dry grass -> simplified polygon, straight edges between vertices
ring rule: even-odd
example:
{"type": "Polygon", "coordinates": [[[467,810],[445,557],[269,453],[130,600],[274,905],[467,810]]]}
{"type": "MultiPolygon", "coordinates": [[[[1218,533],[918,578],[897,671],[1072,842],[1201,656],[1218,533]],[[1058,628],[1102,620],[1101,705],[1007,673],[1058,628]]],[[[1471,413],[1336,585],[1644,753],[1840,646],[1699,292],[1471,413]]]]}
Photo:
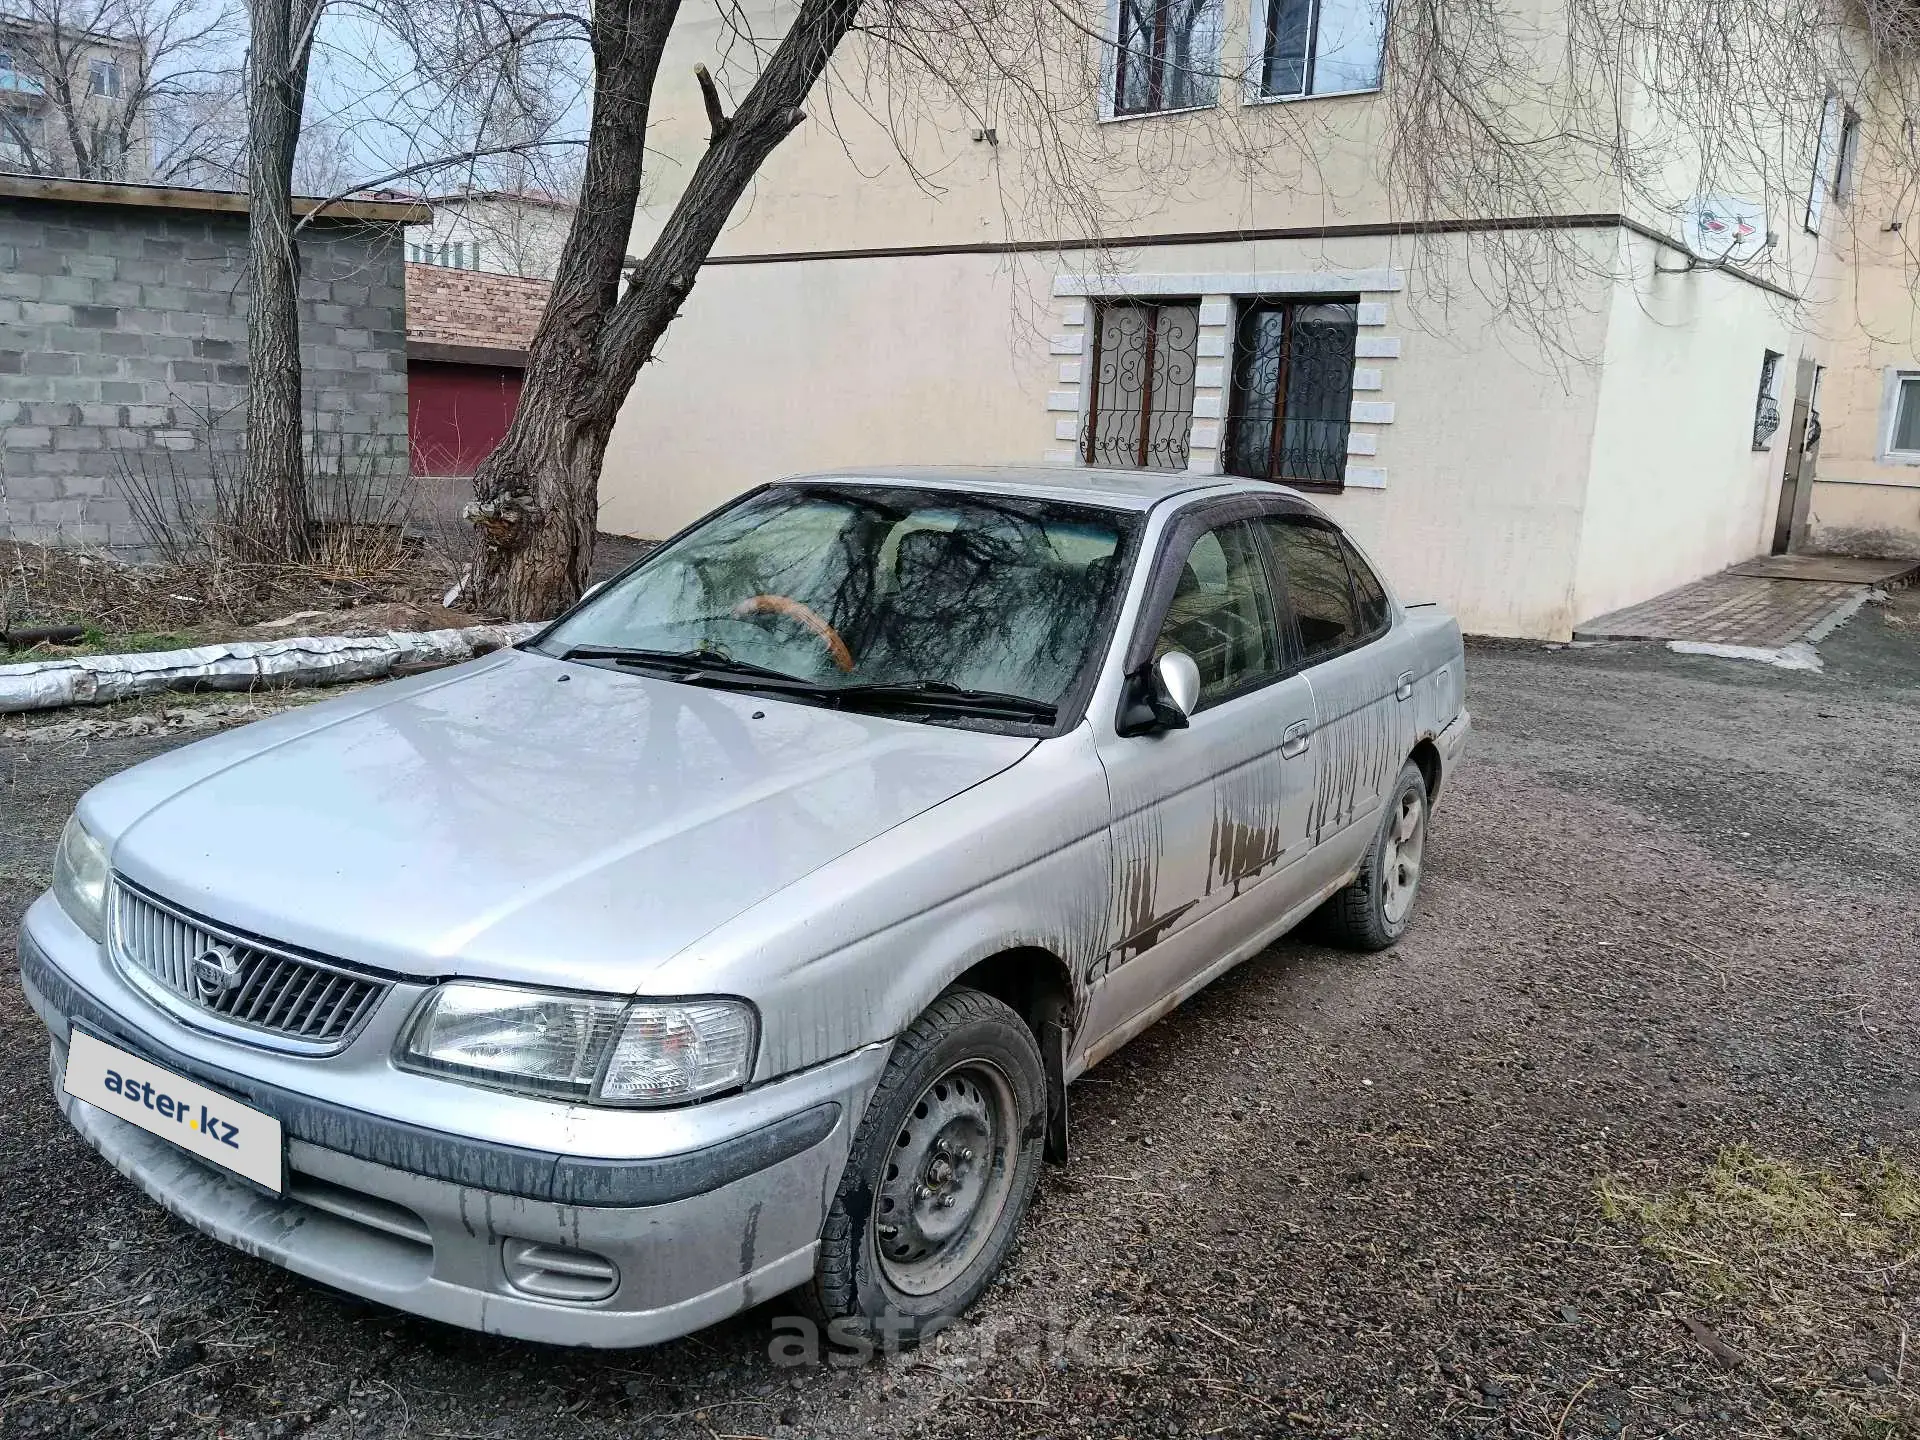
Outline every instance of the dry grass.
{"type": "Polygon", "coordinates": [[[1839,1173],[1809,1170],[1793,1162],[1766,1157],[1743,1145],[1724,1149],[1698,1179],[1653,1195],[1634,1194],[1605,1179],[1598,1185],[1602,1209],[1609,1219],[1635,1224],[1644,1231],[1643,1243],[1689,1275],[1702,1298],[1735,1302],[1746,1299],[1788,1257],[1856,1265],[1920,1259],[1920,1174],[1891,1159],[1878,1159],[1839,1173]]]}
{"type": "Polygon", "coordinates": [[[1920,1325],[1915,1324],[1920,1254],[1920,1168],[1884,1155],[1822,1169],[1739,1146],[1723,1148],[1702,1171],[1660,1191],[1636,1192],[1616,1177],[1605,1177],[1596,1186],[1600,1208],[1607,1220],[1638,1232],[1642,1246],[1671,1266],[1680,1325],[1725,1369],[1757,1369],[1774,1395],[1820,1410],[1854,1436],[1920,1437],[1920,1325]]]}
{"type": "Polygon", "coordinates": [[[30,625],[79,624],[90,631],[86,645],[48,653],[128,650],[200,643],[300,610],[334,611],[381,603],[434,604],[454,581],[453,565],[434,550],[393,530],[379,534],[323,533],[318,559],[306,565],[243,564],[206,550],[197,558],[134,564],[106,553],[0,541],[0,631],[30,625]]]}

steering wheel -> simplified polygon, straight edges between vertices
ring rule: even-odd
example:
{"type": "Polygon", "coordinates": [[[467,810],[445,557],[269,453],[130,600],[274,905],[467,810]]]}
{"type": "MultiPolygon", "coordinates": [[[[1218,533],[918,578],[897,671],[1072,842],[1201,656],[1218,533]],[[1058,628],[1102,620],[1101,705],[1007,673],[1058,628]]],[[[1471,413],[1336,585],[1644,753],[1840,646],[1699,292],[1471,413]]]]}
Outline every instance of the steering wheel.
{"type": "Polygon", "coordinates": [[[809,606],[789,596],[763,593],[743,600],[734,606],[731,613],[734,617],[743,619],[756,614],[774,614],[784,616],[797,622],[823,643],[834,663],[843,672],[852,672],[854,661],[848,648],[836,629],[809,606]]]}

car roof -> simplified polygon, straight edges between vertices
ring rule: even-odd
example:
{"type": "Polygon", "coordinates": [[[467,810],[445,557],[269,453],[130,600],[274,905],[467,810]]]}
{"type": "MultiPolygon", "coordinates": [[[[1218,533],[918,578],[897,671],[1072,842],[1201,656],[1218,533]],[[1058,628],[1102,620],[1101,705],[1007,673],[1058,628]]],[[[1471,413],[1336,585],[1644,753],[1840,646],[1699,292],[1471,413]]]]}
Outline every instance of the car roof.
{"type": "Polygon", "coordinates": [[[1141,513],[1166,500],[1204,492],[1222,494],[1242,492],[1282,495],[1305,500],[1290,487],[1235,477],[1164,471],[1109,469],[1058,465],[1010,466],[911,466],[844,469],[789,476],[787,482],[815,484],[885,484],[1059,500],[1141,513]]]}

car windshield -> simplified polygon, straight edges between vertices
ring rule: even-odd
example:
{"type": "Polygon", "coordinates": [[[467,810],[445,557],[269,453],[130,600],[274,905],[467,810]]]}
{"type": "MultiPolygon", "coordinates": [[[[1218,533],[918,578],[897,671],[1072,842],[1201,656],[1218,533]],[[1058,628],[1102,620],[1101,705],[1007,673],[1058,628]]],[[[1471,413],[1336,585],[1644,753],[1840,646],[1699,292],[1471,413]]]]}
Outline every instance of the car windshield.
{"type": "Polygon", "coordinates": [[[894,487],[781,485],[732,507],[662,548],[560,623],[539,646],[548,654],[643,664],[697,663],[749,685],[756,674],[776,688],[786,680],[845,703],[906,691],[1030,702],[1028,720],[1061,701],[1088,660],[1089,647],[1117,593],[1135,522],[1126,514],[1038,500],[894,487]]]}

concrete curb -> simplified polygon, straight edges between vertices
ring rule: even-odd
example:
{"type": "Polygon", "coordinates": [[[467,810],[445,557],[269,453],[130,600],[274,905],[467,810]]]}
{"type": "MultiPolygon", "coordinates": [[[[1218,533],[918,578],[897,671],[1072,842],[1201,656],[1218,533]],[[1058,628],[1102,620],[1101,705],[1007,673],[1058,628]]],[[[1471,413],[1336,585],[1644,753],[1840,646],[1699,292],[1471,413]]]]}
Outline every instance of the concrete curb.
{"type": "Polygon", "coordinates": [[[1718,643],[1674,640],[1667,642],[1667,648],[1675,653],[1757,662],[1788,670],[1822,672],[1825,664],[1812,645],[1804,641],[1796,641],[1782,647],[1753,647],[1718,643]]]}
{"type": "Polygon", "coordinates": [[[486,624],[424,632],[397,632],[365,637],[328,636],[225,643],[172,651],[48,660],[0,667],[0,715],[106,703],[175,690],[236,690],[333,684],[387,676],[400,666],[452,664],[511,645],[538,631],[539,624],[486,624]]]}
{"type": "Polygon", "coordinates": [[[1877,587],[1871,587],[1845,599],[1830,612],[1811,627],[1802,638],[1808,644],[1816,644],[1824,640],[1842,625],[1851,619],[1870,601],[1886,599],[1887,592],[1877,587]]]}

